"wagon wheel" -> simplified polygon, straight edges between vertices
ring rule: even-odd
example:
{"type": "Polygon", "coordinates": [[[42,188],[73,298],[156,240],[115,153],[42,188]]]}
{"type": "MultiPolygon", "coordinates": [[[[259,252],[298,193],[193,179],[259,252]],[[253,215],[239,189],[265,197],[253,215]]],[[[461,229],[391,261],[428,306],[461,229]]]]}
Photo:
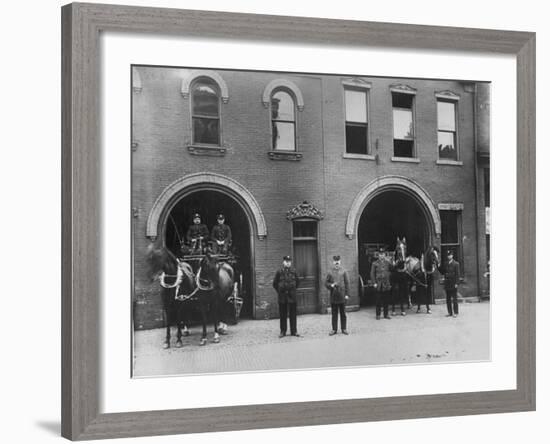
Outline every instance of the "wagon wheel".
{"type": "Polygon", "coordinates": [[[233,314],[235,324],[237,324],[239,320],[240,314],[242,308],[243,302],[242,293],[243,295],[243,277],[241,272],[237,281],[233,284],[233,292],[230,298],[232,304],[233,314]]]}
{"type": "Polygon", "coordinates": [[[235,287],[235,296],[233,300],[233,302],[235,309],[235,322],[239,322],[239,318],[241,314],[241,309],[243,305],[243,274],[239,272],[239,281],[237,285],[235,287]]]}

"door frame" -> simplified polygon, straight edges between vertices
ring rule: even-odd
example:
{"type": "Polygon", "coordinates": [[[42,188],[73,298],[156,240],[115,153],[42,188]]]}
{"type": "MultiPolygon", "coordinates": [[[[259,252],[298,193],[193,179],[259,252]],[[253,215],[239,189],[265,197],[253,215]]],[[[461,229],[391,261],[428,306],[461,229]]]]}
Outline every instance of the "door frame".
{"type": "Polygon", "coordinates": [[[315,312],[319,312],[321,307],[320,298],[320,294],[322,283],[321,275],[320,270],[321,261],[320,252],[320,219],[313,217],[298,217],[296,218],[290,219],[290,245],[291,257],[293,258],[293,262],[295,262],[294,239],[294,222],[312,222],[316,223],[316,249],[317,271],[317,276],[314,282],[316,282],[316,287],[315,289],[316,295],[315,312]]]}

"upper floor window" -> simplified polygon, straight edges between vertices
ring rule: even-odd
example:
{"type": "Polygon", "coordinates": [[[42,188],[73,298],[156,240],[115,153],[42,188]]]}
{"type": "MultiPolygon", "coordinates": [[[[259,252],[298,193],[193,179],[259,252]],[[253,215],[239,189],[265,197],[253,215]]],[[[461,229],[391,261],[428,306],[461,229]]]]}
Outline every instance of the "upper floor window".
{"type": "Polygon", "coordinates": [[[219,89],[215,82],[206,78],[202,78],[193,83],[191,90],[193,144],[199,144],[220,145],[220,94],[219,89]]]}
{"type": "Polygon", "coordinates": [[[293,97],[287,92],[283,90],[278,90],[272,94],[271,99],[272,142],[272,150],[295,151],[296,147],[296,128],[295,105],[293,97]]]}
{"type": "Polygon", "coordinates": [[[356,89],[346,88],[345,90],[346,146],[346,153],[355,154],[368,154],[368,91],[356,89]]]}
{"type": "Polygon", "coordinates": [[[414,119],[413,113],[414,109],[414,94],[406,93],[392,92],[393,127],[393,145],[395,157],[402,157],[411,158],[415,157],[415,142],[414,119]]]}
{"type": "Polygon", "coordinates": [[[456,123],[456,101],[437,99],[437,106],[438,128],[438,155],[439,159],[458,161],[458,155],[456,123]]]}

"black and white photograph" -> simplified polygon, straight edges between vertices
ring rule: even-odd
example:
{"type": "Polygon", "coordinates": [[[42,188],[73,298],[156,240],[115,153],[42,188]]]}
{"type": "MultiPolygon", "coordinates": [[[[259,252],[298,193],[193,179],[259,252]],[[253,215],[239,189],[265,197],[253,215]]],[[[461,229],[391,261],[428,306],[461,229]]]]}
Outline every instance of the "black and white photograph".
{"type": "Polygon", "coordinates": [[[131,79],[133,328],[132,373],[134,378],[178,375],[490,361],[491,357],[490,228],[490,144],[491,83],[484,81],[279,72],[142,65],[131,66],[131,79]]]}

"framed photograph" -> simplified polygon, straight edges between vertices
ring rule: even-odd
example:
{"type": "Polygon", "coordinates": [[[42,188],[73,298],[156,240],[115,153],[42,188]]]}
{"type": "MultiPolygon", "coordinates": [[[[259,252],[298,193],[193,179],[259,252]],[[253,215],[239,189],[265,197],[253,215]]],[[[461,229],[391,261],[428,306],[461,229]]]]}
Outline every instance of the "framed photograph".
{"type": "Polygon", "coordinates": [[[78,3],[62,7],[63,103],[63,156],[62,435],[70,439],[92,439],[534,410],[535,402],[535,37],[533,33],[78,3]],[[300,390],[284,391],[290,381],[300,390]]]}

